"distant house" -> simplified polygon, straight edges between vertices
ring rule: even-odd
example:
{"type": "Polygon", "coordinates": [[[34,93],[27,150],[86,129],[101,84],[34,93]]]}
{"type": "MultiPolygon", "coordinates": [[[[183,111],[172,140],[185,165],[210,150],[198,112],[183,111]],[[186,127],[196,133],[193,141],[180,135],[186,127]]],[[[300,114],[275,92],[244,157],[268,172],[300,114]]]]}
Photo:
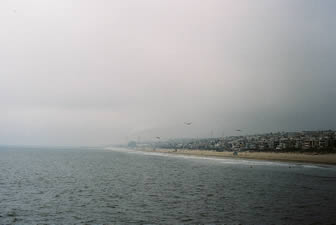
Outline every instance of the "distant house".
{"type": "Polygon", "coordinates": [[[305,150],[309,149],[312,149],[317,147],[318,146],[318,142],[319,141],[315,140],[315,138],[307,138],[309,139],[305,139],[303,143],[302,149],[307,149],[305,150]]]}

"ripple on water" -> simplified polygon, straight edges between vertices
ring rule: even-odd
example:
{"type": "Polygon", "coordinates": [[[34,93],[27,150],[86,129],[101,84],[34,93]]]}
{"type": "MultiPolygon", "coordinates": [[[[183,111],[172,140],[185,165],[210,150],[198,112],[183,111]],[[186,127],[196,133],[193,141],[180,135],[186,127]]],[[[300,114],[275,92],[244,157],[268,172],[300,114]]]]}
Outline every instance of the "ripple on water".
{"type": "Polygon", "coordinates": [[[38,223],[75,224],[81,223],[92,224],[128,223],[177,224],[288,224],[331,223],[336,220],[334,213],[336,211],[335,168],[283,163],[251,161],[247,160],[231,160],[173,156],[165,154],[146,154],[130,152],[126,154],[122,152],[78,150],[46,150],[40,149],[27,151],[18,149],[15,153],[0,151],[0,223],[34,224],[38,223]]]}

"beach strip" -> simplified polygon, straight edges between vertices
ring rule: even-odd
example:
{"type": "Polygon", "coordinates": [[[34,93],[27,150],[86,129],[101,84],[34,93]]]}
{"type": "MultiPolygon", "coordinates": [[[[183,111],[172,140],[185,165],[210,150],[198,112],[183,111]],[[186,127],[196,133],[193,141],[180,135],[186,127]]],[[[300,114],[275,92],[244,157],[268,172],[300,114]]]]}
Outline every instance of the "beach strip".
{"type": "Polygon", "coordinates": [[[326,154],[302,153],[293,153],[289,152],[285,153],[269,152],[240,152],[236,155],[232,152],[227,151],[221,152],[205,150],[193,150],[181,149],[177,150],[173,149],[155,149],[155,150],[148,148],[138,148],[137,150],[148,152],[154,152],[174,154],[187,155],[197,156],[204,157],[204,156],[209,157],[231,158],[244,159],[266,160],[275,161],[297,162],[306,163],[331,164],[336,165],[336,153],[326,154]]]}

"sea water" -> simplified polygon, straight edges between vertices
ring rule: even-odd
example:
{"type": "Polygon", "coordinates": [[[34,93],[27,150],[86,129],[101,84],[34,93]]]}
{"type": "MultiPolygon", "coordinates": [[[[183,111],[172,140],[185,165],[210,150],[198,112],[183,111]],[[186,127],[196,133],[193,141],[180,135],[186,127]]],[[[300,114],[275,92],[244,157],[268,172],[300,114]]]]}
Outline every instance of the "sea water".
{"type": "Polygon", "coordinates": [[[336,224],[336,167],[310,164],[285,163],[251,160],[205,158],[155,153],[146,153],[135,151],[115,149],[44,148],[0,147],[0,224],[172,224],[336,224]]]}

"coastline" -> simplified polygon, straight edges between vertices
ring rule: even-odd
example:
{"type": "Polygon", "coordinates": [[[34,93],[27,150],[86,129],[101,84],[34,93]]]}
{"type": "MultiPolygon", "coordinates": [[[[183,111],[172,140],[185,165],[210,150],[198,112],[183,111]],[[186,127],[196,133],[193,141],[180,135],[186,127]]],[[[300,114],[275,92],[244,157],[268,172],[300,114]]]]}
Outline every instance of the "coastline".
{"type": "Polygon", "coordinates": [[[152,152],[165,153],[169,154],[184,155],[197,156],[202,157],[206,156],[207,157],[226,158],[247,159],[274,161],[293,162],[308,163],[323,164],[336,165],[336,153],[322,154],[296,153],[289,153],[291,152],[286,153],[268,152],[239,152],[238,155],[233,155],[233,152],[226,151],[222,152],[211,151],[205,150],[192,150],[182,149],[178,150],[170,149],[157,149],[155,150],[147,148],[138,148],[137,151],[152,152]]]}

